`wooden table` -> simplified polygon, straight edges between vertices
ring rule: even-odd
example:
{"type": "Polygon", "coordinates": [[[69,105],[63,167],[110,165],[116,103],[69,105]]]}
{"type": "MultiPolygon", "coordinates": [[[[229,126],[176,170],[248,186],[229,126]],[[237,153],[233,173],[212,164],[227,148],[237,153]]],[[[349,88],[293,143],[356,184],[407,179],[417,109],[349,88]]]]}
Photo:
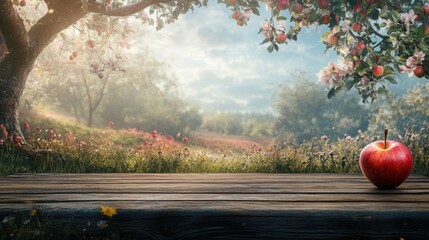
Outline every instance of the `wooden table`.
{"type": "Polygon", "coordinates": [[[107,205],[118,209],[118,214],[112,218],[111,226],[128,239],[378,239],[429,239],[429,178],[420,176],[411,176],[405,183],[395,190],[379,190],[374,187],[361,175],[315,174],[25,174],[0,177],[0,217],[20,211],[28,211],[35,206],[57,219],[72,218],[78,225],[99,219],[103,219],[99,211],[100,205],[107,205]]]}

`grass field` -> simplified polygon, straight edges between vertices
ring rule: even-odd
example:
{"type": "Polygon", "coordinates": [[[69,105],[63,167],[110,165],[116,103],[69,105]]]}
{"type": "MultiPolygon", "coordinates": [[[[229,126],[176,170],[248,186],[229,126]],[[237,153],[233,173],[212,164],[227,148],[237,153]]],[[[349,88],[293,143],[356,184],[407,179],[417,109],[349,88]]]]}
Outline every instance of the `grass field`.
{"type": "MultiPolygon", "coordinates": [[[[300,144],[288,144],[276,145],[268,138],[251,139],[237,136],[229,136],[213,134],[205,132],[196,132],[189,136],[166,136],[155,133],[142,132],[135,129],[115,129],[107,126],[101,129],[89,128],[74,123],[31,113],[25,113],[22,118],[27,124],[22,123],[26,140],[34,147],[44,151],[32,157],[24,156],[16,139],[5,138],[5,132],[2,136],[0,152],[0,173],[3,175],[15,173],[41,172],[64,173],[123,172],[136,173],[140,172],[153,173],[226,173],[230,172],[239,173],[253,172],[270,173],[313,173],[317,172],[336,173],[360,173],[358,161],[361,149],[376,138],[358,132],[356,136],[348,136],[342,139],[331,139],[324,137],[317,136],[300,144]]],[[[429,128],[420,128],[417,130],[409,129],[400,140],[411,149],[414,159],[414,173],[423,174],[429,174],[429,128]]]]}

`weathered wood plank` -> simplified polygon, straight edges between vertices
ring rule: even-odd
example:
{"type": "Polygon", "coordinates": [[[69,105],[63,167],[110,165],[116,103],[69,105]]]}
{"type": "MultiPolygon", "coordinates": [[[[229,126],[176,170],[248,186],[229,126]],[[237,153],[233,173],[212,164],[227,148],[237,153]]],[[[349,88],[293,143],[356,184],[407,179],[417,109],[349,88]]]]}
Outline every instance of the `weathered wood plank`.
{"type": "Polygon", "coordinates": [[[73,218],[73,222],[78,226],[102,219],[98,209],[102,204],[118,208],[118,215],[112,219],[111,225],[124,236],[130,239],[401,239],[429,239],[429,178],[420,176],[412,176],[396,190],[379,190],[374,187],[361,175],[313,174],[25,174],[0,177],[0,217],[18,211],[26,213],[33,207],[41,208],[56,219],[73,218]]]}

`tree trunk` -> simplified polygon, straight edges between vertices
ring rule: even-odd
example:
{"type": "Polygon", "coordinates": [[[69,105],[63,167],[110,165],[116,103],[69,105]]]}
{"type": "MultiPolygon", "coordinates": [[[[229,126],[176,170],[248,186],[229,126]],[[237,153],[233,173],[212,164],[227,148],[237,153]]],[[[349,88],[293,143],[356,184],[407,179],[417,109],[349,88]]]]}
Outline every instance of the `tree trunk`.
{"type": "Polygon", "coordinates": [[[3,124],[6,128],[9,134],[16,136],[18,135],[23,136],[20,128],[18,115],[19,103],[20,98],[24,90],[26,80],[31,70],[36,59],[36,57],[26,56],[24,57],[20,56],[16,56],[13,54],[8,54],[0,63],[0,124],[3,124]]]}

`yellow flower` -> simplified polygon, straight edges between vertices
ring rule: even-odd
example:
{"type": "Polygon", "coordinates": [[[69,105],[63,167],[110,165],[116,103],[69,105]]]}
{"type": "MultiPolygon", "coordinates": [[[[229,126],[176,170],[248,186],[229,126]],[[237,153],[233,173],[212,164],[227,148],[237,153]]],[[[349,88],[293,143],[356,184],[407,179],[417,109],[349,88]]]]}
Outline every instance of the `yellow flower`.
{"type": "Polygon", "coordinates": [[[109,217],[111,217],[117,214],[117,209],[112,207],[106,206],[101,206],[101,211],[102,215],[109,217]]]}

